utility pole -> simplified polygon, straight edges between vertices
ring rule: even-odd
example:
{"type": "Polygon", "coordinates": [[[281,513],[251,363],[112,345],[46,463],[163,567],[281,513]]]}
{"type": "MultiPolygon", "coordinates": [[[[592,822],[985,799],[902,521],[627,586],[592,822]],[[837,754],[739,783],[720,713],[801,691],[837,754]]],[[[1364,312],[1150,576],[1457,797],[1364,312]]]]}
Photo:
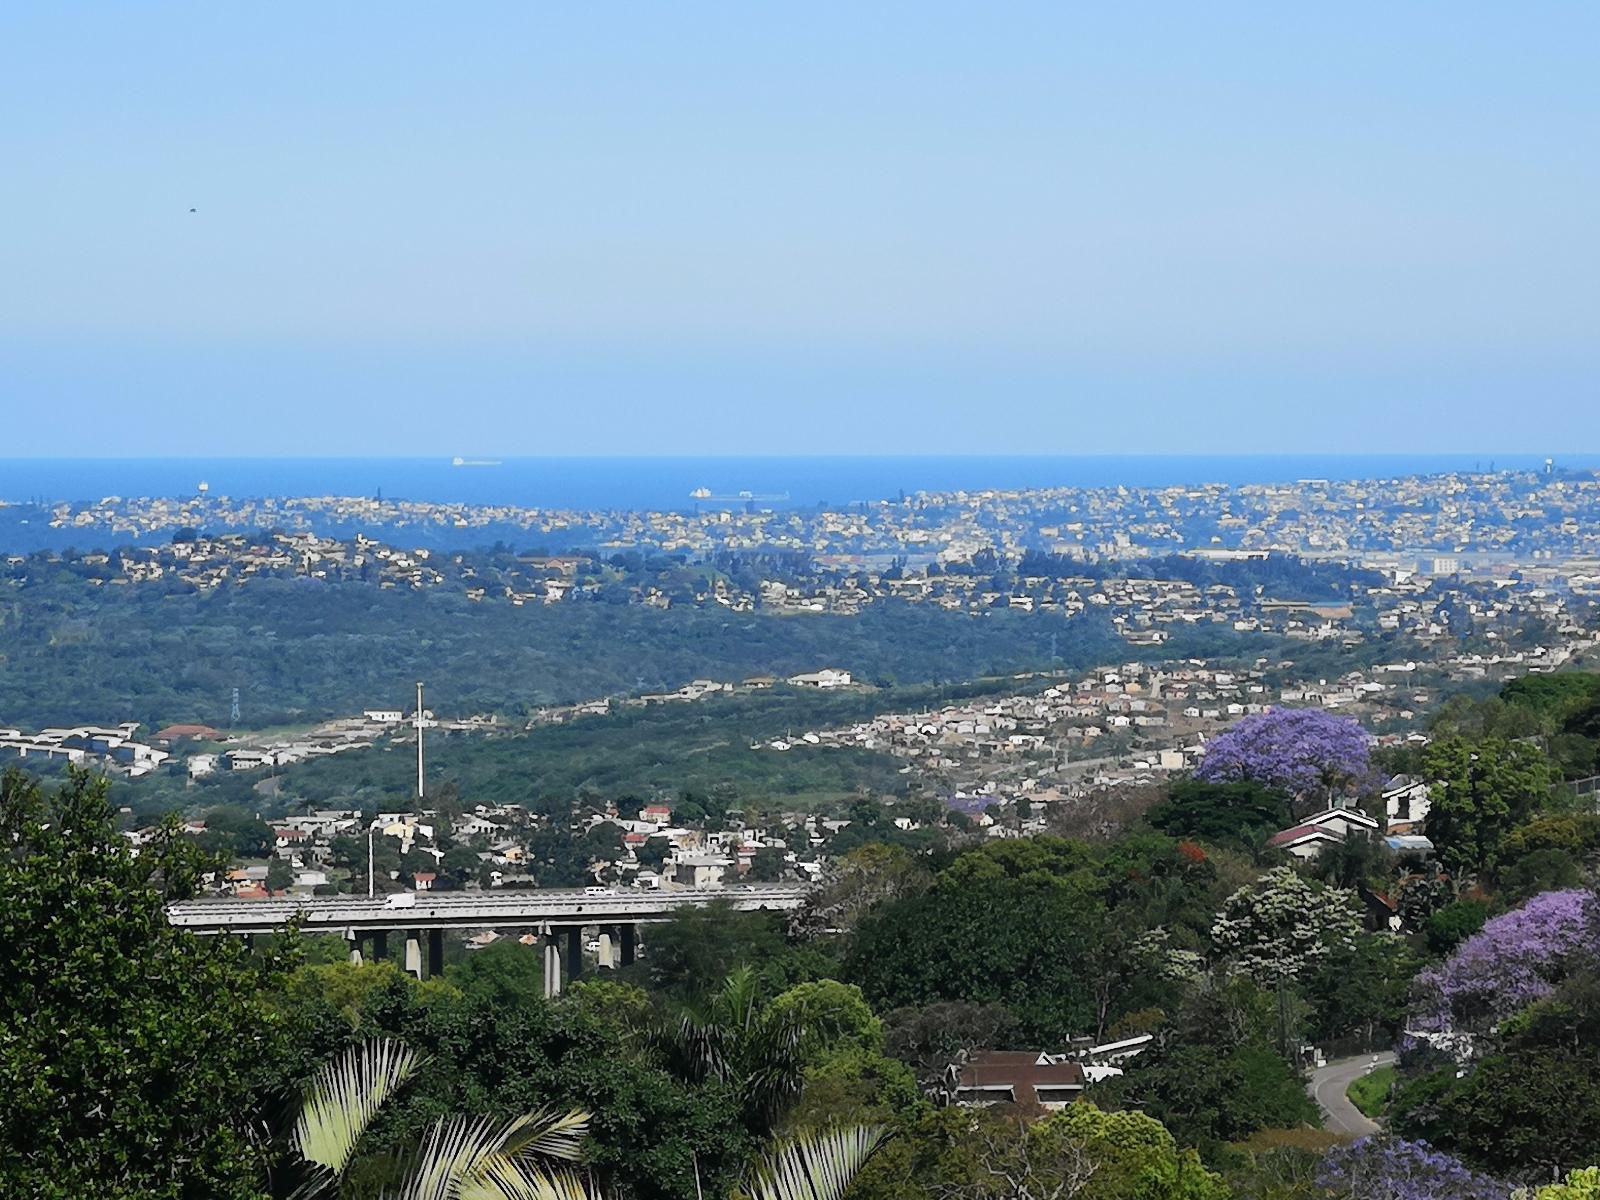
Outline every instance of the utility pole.
{"type": "Polygon", "coordinates": [[[424,728],[425,724],[424,703],[424,686],[421,680],[417,684],[415,723],[417,738],[417,798],[420,802],[425,797],[424,769],[424,728]]]}

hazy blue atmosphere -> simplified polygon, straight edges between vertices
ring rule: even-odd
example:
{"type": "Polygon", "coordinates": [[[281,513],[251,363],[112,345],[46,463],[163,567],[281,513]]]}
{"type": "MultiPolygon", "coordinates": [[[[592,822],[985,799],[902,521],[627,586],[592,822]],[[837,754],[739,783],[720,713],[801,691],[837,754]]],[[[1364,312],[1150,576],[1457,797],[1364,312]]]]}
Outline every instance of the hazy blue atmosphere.
{"type": "Polygon", "coordinates": [[[132,6],[8,5],[1,16],[0,399],[7,455],[930,454],[1545,452],[1600,451],[1600,253],[1597,249],[1600,9],[1586,3],[1281,6],[1263,4],[643,6],[628,11],[500,3],[472,7],[159,4],[132,6]]]}

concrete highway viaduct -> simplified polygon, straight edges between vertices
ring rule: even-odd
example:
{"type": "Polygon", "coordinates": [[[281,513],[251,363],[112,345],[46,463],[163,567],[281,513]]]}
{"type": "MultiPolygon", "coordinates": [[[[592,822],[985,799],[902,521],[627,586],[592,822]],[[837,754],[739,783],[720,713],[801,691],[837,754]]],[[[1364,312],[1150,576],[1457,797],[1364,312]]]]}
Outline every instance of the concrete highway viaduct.
{"type": "Polygon", "coordinates": [[[543,946],[546,996],[560,994],[563,977],[576,978],[582,967],[585,929],[598,931],[600,967],[626,966],[634,960],[638,926],[668,920],[680,909],[722,900],[738,911],[786,911],[800,907],[809,889],[796,885],[742,885],[704,890],[559,889],[498,891],[483,893],[404,893],[373,897],[352,896],[247,900],[208,898],[173,903],[166,909],[172,925],[199,933],[251,935],[279,931],[297,920],[304,932],[340,934],[350,942],[353,961],[387,956],[391,934],[404,939],[404,967],[419,979],[442,972],[445,930],[536,931],[543,946]]]}

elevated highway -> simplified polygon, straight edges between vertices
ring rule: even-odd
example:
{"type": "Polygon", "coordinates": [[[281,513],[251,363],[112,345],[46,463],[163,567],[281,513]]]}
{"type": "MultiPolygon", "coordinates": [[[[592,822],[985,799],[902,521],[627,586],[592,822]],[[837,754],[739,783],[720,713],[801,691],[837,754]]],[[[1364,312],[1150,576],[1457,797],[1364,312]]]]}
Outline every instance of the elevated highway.
{"type": "Polygon", "coordinates": [[[809,889],[795,885],[743,885],[716,889],[647,891],[609,888],[603,892],[580,889],[511,890],[480,893],[414,893],[371,898],[350,896],[255,900],[199,899],[169,904],[167,911],[172,925],[204,933],[265,933],[280,929],[298,917],[303,930],[468,929],[549,926],[595,926],[666,921],[679,909],[721,900],[740,911],[786,911],[800,907],[809,889]]]}
{"type": "Polygon", "coordinates": [[[598,930],[600,967],[626,966],[633,960],[638,925],[667,921],[678,910],[722,900],[738,911],[789,911],[801,906],[809,889],[796,885],[744,885],[698,890],[569,889],[511,890],[482,893],[406,893],[375,897],[353,896],[240,900],[207,898],[173,903],[166,908],[170,924],[199,933],[251,935],[278,931],[297,921],[302,932],[339,934],[352,943],[352,960],[362,961],[364,943],[371,958],[386,956],[390,932],[405,937],[405,968],[420,978],[424,973],[423,940],[427,941],[426,968],[429,975],[442,971],[444,930],[535,930],[545,946],[545,994],[560,994],[564,947],[566,974],[575,978],[582,966],[583,929],[598,930]]]}

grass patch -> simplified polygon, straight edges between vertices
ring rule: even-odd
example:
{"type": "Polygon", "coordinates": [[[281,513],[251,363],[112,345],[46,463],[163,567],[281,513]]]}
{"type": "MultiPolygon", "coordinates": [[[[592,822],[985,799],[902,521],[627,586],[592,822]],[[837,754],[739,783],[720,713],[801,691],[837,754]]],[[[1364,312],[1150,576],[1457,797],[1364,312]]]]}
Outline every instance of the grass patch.
{"type": "Polygon", "coordinates": [[[1348,1099],[1368,1118],[1376,1119],[1383,1115],[1388,1106],[1392,1089],[1397,1076],[1397,1068],[1392,1065],[1387,1065],[1355,1080],[1347,1090],[1348,1099]]]}

